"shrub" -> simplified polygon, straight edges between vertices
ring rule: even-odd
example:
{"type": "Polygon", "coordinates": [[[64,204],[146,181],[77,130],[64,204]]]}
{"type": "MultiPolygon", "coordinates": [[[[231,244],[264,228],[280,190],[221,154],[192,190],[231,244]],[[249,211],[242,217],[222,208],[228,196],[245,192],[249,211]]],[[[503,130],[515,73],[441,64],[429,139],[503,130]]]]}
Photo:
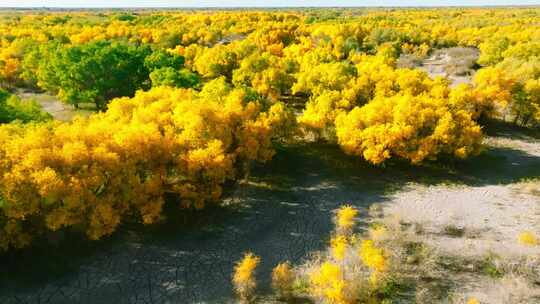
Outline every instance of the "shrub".
{"type": "Polygon", "coordinates": [[[158,69],[167,67],[172,68],[176,70],[183,68],[185,60],[182,56],[176,54],[172,54],[161,50],[156,50],[149,55],[144,58],[144,65],[149,71],[153,71],[158,69]]]}
{"type": "Polygon", "coordinates": [[[347,235],[351,234],[353,228],[356,224],[357,217],[358,213],[358,210],[350,205],[344,205],[337,210],[334,220],[336,228],[338,234],[347,235]]]}
{"type": "Polygon", "coordinates": [[[330,248],[332,257],[337,261],[342,261],[345,257],[346,252],[348,245],[348,241],[346,236],[340,235],[338,235],[330,239],[330,248]]]}
{"type": "Polygon", "coordinates": [[[349,304],[354,303],[354,298],[351,293],[350,284],[346,281],[344,279],[342,271],[339,265],[333,264],[332,262],[326,261],[318,268],[310,274],[310,291],[312,295],[323,300],[324,303],[333,304],[349,304]]]}
{"type": "Polygon", "coordinates": [[[359,247],[360,256],[364,264],[370,268],[377,272],[383,272],[386,268],[386,260],[383,253],[382,249],[375,247],[373,240],[364,240],[361,244],[360,249],[359,247]]]}
{"type": "Polygon", "coordinates": [[[481,53],[478,62],[483,65],[493,65],[503,60],[504,59],[503,54],[508,48],[510,46],[510,42],[508,38],[504,37],[496,37],[491,39],[487,40],[479,45],[481,53]]]}
{"type": "Polygon", "coordinates": [[[95,240],[112,233],[121,222],[129,217],[144,224],[155,223],[163,218],[162,209],[166,195],[183,208],[202,208],[208,203],[217,202],[221,196],[223,183],[242,174],[251,161],[267,161],[274,155],[273,140],[284,131],[290,116],[281,103],[263,107],[264,101],[241,89],[229,90],[222,100],[206,99],[203,94],[190,90],[161,87],[145,92],[140,92],[133,98],[121,98],[111,102],[108,111],[68,123],[35,124],[26,127],[8,125],[0,127],[0,249],[28,246],[31,240],[45,232],[66,229],[85,232],[89,238],[95,240]]]}
{"type": "Polygon", "coordinates": [[[294,280],[295,280],[295,275],[290,263],[288,262],[284,262],[279,264],[272,270],[272,286],[274,290],[280,297],[284,299],[288,299],[292,296],[294,280]]]}
{"type": "Polygon", "coordinates": [[[204,48],[200,55],[196,57],[193,64],[194,70],[204,77],[207,78],[214,78],[224,76],[228,79],[232,79],[232,72],[237,66],[237,54],[232,51],[228,46],[218,45],[211,48],[204,48]]]}
{"type": "Polygon", "coordinates": [[[338,62],[333,63],[325,63],[312,67],[308,70],[301,72],[297,77],[297,82],[292,87],[293,93],[299,93],[299,92],[311,94],[318,96],[326,90],[340,90],[344,89],[348,82],[356,73],[354,66],[346,63],[338,62]]]}
{"type": "Polygon", "coordinates": [[[241,261],[236,264],[232,281],[236,292],[242,303],[250,303],[253,299],[255,293],[256,285],[255,271],[261,259],[251,253],[246,253],[241,261]]]}
{"type": "Polygon", "coordinates": [[[100,109],[104,109],[109,101],[117,97],[132,96],[136,90],[148,87],[149,70],[144,65],[145,59],[151,52],[149,47],[142,47],[119,42],[97,41],[81,45],[66,47],[62,45],[52,45],[42,56],[37,73],[38,85],[42,88],[58,95],[62,101],[77,106],[81,103],[94,103],[100,109]]]}
{"type": "Polygon", "coordinates": [[[164,67],[155,70],[150,73],[150,77],[153,87],[160,86],[167,86],[185,88],[195,87],[200,81],[198,75],[186,69],[182,69],[178,70],[170,67],[164,67]]]}
{"type": "Polygon", "coordinates": [[[428,159],[436,159],[440,154],[464,158],[479,152],[482,138],[481,128],[475,123],[469,112],[449,105],[446,100],[425,96],[411,96],[404,95],[375,99],[363,107],[357,107],[347,114],[343,113],[336,118],[336,130],[338,142],[346,153],[360,156],[374,164],[380,164],[393,157],[410,160],[414,165],[428,159]]]}
{"type": "Polygon", "coordinates": [[[237,86],[250,86],[261,95],[270,96],[276,99],[291,88],[293,80],[293,77],[289,73],[286,63],[278,57],[265,52],[265,53],[256,52],[243,59],[240,63],[239,68],[234,70],[232,80],[233,84],[237,86]]]}
{"type": "Polygon", "coordinates": [[[537,237],[531,232],[523,232],[519,234],[518,239],[519,243],[528,246],[535,246],[539,244],[540,244],[540,243],[537,237]]]}

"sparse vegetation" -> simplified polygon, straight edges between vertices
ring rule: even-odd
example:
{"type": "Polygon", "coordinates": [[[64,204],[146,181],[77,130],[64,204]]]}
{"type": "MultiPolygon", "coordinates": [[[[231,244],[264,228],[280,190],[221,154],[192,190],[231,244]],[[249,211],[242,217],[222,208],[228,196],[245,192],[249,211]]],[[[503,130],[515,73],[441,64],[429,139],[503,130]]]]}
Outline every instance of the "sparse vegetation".
{"type": "Polygon", "coordinates": [[[293,294],[294,284],[295,281],[294,272],[290,263],[288,262],[282,262],[277,265],[272,271],[272,286],[275,292],[280,298],[284,300],[288,300],[292,298],[293,294]]]}
{"type": "Polygon", "coordinates": [[[462,227],[458,227],[454,225],[449,225],[445,227],[444,228],[444,233],[447,235],[454,237],[461,237],[465,235],[465,229],[462,227]]]}

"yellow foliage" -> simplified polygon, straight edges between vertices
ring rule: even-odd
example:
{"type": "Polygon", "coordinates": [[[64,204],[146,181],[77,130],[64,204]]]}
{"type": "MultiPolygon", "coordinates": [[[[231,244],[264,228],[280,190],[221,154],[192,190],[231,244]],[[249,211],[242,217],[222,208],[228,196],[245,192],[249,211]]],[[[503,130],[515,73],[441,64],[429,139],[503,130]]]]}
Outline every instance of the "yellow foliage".
{"type": "Polygon", "coordinates": [[[334,220],[336,225],[336,229],[339,234],[350,234],[356,223],[358,212],[358,210],[350,205],[344,205],[337,210],[336,215],[334,220]]]}
{"type": "Polygon", "coordinates": [[[376,98],[365,106],[356,108],[346,114],[339,115],[336,120],[336,130],[338,142],[347,153],[361,156],[373,164],[379,164],[392,157],[397,157],[409,160],[413,163],[419,163],[426,159],[434,159],[440,154],[453,155],[462,159],[479,151],[482,137],[481,128],[473,121],[469,112],[465,110],[455,109],[444,100],[423,95],[415,97],[407,95],[399,95],[392,97],[376,98]]]}
{"type": "Polygon", "coordinates": [[[293,270],[289,262],[284,262],[278,264],[272,271],[272,286],[276,293],[282,297],[287,298],[291,296],[292,292],[293,284],[295,279],[295,275],[293,270]]]}
{"type": "Polygon", "coordinates": [[[226,76],[230,78],[232,75],[232,70],[236,67],[237,55],[229,47],[222,45],[203,49],[200,55],[195,58],[193,66],[195,70],[205,77],[209,78],[213,78],[221,76],[226,76]]]}
{"type": "Polygon", "coordinates": [[[379,272],[384,272],[387,266],[386,261],[383,250],[379,248],[377,248],[372,240],[364,240],[361,244],[359,250],[359,254],[364,264],[374,271],[379,272]]]}
{"type": "Polygon", "coordinates": [[[343,90],[349,81],[351,80],[355,73],[354,67],[342,62],[335,62],[333,63],[324,63],[311,67],[305,71],[302,72],[297,76],[298,80],[292,87],[292,92],[295,93],[302,92],[312,94],[316,96],[320,95],[326,90],[343,90]]]}
{"type": "Polygon", "coordinates": [[[528,246],[536,246],[540,244],[540,242],[534,233],[530,232],[523,232],[519,234],[518,239],[519,243],[528,246]]]}
{"type": "Polygon", "coordinates": [[[376,242],[379,241],[383,239],[387,236],[388,232],[384,225],[377,225],[376,227],[372,228],[369,229],[369,232],[370,238],[376,242]]]}
{"type": "MultiPolygon", "coordinates": [[[[322,253],[304,265],[299,267],[297,273],[293,273],[288,263],[283,263],[274,268],[272,276],[273,287],[279,292],[280,288],[274,286],[290,286],[296,277],[299,283],[307,283],[308,289],[304,291],[318,303],[334,303],[338,304],[369,303],[381,300],[380,296],[390,280],[399,279],[390,270],[395,269],[395,247],[386,247],[384,242],[376,243],[372,240],[364,239],[359,234],[345,235],[337,234],[331,237],[328,253],[322,253]],[[288,282],[286,284],[278,282],[288,282]]],[[[340,208],[345,227],[351,227],[358,211],[350,206],[340,208]]],[[[383,233],[383,228],[376,230],[383,233]]]]}
{"type": "Polygon", "coordinates": [[[481,113],[484,112],[488,115],[493,115],[493,112],[497,110],[497,107],[504,108],[510,104],[512,99],[512,91],[515,81],[507,76],[502,69],[490,67],[481,70],[476,74],[474,79],[477,104],[481,108],[476,111],[481,113]]]}
{"type": "Polygon", "coordinates": [[[232,279],[236,292],[241,300],[245,302],[249,302],[253,296],[256,286],[255,270],[260,262],[260,258],[256,256],[251,253],[246,253],[241,261],[237,263],[234,269],[233,279],[232,279]]]}
{"type": "Polygon", "coordinates": [[[330,241],[330,247],[331,253],[333,257],[336,261],[342,261],[345,257],[346,252],[348,245],[348,241],[346,237],[342,235],[340,235],[333,237],[330,241]]]}
{"type": "Polygon", "coordinates": [[[75,226],[84,227],[89,238],[98,239],[113,232],[125,217],[134,213],[143,224],[150,224],[160,220],[166,193],[176,195],[182,207],[202,208],[206,203],[218,201],[221,196],[223,182],[243,173],[247,161],[267,161],[274,154],[272,140],[285,132],[291,118],[282,103],[275,103],[264,112],[260,101],[250,99],[243,89],[229,90],[221,100],[206,99],[206,95],[190,90],[166,88],[155,88],[147,92],[140,92],[133,98],[122,98],[111,102],[107,112],[94,115],[87,119],[78,119],[72,122],[22,126],[0,126],[0,199],[0,239],[2,248],[23,246],[28,244],[30,232],[58,229],[75,226]],[[27,222],[30,217],[43,217],[43,221],[27,222]],[[17,229],[7,229],[8,222],[16,224],[17,229]]]}
{"type": "Polygon", "coordinates": [[[354,299],[350,293],[348,282],[344,280],[342,271],[339,266],[330,262],[326,261],[317,269],[310,274],[310,289],[312,294],[319,298],[323,299],[324,303],[333,304],[352,304],[354,299]]]}
{"type": "Polygon", "coordinates": [[[467,301],[467,304],[480,304],[480,301],[477,299],[473,297],[471,299],[470,297],[467,301]]]}

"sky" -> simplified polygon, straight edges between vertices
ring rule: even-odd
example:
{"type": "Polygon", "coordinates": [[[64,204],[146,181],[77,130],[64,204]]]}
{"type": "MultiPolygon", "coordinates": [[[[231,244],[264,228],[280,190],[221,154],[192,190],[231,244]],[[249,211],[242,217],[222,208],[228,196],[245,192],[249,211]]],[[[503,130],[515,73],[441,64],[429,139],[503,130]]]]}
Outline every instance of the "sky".
{"type": "Polygon", "coordinates": [[[92,0],[88,1],[74,0],[0,0],[0,7],[261,7],[322,6],[432,6],[472,6],[495,5],[540,5],[540,0],[442,0],[438,1],[432,0],[331,0],[159,0],[155,1],[143,0],[92,0]]]}

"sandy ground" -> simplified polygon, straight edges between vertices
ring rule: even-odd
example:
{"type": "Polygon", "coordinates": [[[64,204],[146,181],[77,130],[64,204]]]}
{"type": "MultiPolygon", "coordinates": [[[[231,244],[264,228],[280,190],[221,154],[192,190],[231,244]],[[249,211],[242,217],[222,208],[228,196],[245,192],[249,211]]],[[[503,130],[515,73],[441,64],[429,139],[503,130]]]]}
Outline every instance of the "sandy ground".
{"type": "MultiPolygon", "coordinates": [[[[405,223],[418,225],[422,229],[421,240],[437,250],[438,254],[450,257],[465,264],[472,260],[480,260],[495,256],[498,262],[510,265],[522,263],[526,272],[530,272],[536,279],[528,280],[522,277],[509,275],[501,279],[494,279],[473,271],[462,273],[448,273],[448,278],[454,285],[454,293],[463,298],[474,297],[485,303],[501,304],[510,303],[540,303],[540,282],[535,282],[540,276],[540,246],[526,246],[518,242],[519,233],[529,231],[540,237],[540,179],[533,182],[521,182],[517,180],[509,182],[480,183],[476,185],[455,184],[451,185],[424,185],[410,182],[403,190],[392,195],[383,205],[385,216],[398,218],[405,223]]],[[[522,136],[518,138],[512,137],[487,137],[486,144],[492,149],[503,149],[507,151],[519,151],[523,153],[503,154],[506,159],[506,164],[495,168],[494,176],[512,171],[518,172],[540,166],[540,139],[522,136]]],[[[471,264],[462,267],[475,267],[471,264]]]]}
{"type": "Polygon", "coordinates": [[[421,224],[427,234],[426,241],[440,250],[452,254],[467,256],[481,256],[490,253],[495,253],[501,256],[511,258],[525,254],[534,255],[540,255],[540,247],[530,247],[517,244],[517,238],[520,233],[526,231],[540,232],[540,205],[538,196],[517,192],[513,185],[494,185],[474,187],[460,186],[432,186],[410,185],[408,190],[395,195],[389,202],[385,203],[387,213],[401,217],[405,222],[421,224]],[[450,236],[445,232],[449,227],[463,230],[463,237],[458,238],[450,236]]]}
{"type": "Polygon", "coordinates": [[[423,59],[415,57],[414,55],[403,55],[399,58],[397,63],[398,67],[409,68],[417,68],[423,70],[432,78],[440,76],[448,78],[450,81],[452,86],[456,86],[463,83],[471,83],[475,73],[474,64],[478,58],[479,52],[476,48],[454,47],[452,48],[444,48],[433,51],[429,57],[423,59]]]}
{"type": "Polygon", "coordinates": [[[432,55],[423,61],[420,68],[428,73],[432,77],[440,76],[448,78],[451,82],[453,87],[463,83],[467,84],[471,82],[475,72],[472,68],[478,58],[479,54],[478,50],[474,48],[455,47],[453,48],[445,48],[434,51],[432,55]]]}
{"type": "Polygon", "coordinates": [[[90,109],[76,109],[69,105],[64,104],[54,96],[46,93],[39,93],[21,90],[19,90],[15,93],[22,99],[32,99],[38,102],[42,106],[43,110],[51,114],[53,117],[55,119],[63,121],[71,121],[74,117],[79,115],[83,116],[87,116],[94,112],[90,109]]]}
{"type": "MultiPolygon", "coordinates": [[[[285,147],[279,151],[270,163],[254,169],[250,180],[229,193],[226,207],[208,210],[201,214],[168,213],[173,215],[166,224],[149,227],[126,225],[109,239],[98,242],[81,241],[79,235],[55,245],[43,244],[31,250],[14,253],[0,259],[0,303],[226,303],[233,302],[230,280],[234,263],[248,250],[261,256],[262,262],[258,274],[260,294],[269,293],[269,272],[279,261],[288,260],[297,264],[308,258],[313,251],[325,249],[332,228],[332,211],[346,202],[360,208],[363,228],[371,205],[381,205],[388,216],[398,215],[404,221],[422,224],[424,241],[440,248],[441,253],[466,257],[493,252],[501,256],[539,255],[538,248],[529,248],[517,244],[517,234],[526,229],[538,232],[540,199],[522,188],[522,180],[540,177],[540,140],[515,131],[503,129],[487,139],[488,148],[482,155],[447,167],[438,165],[418,167],[396,163],[383,168],[371,166],[353,157],[346,156],[335,146],[314,144],[285,147]],[[444,232],[448,224],[465,229],[462,237],[450,236],[444,232]]],[[[497,295],[518,281],[505,281],[475,274],[452,273],[447,275],[453,283],[453,292],[459,295],[476,295],[486,303],[519,303],[504,300],[507,295],[497,295]]],[[[519,287],[529,298],[524,303],[538,303],[531,298],[538,288],[519,287]]]]}
{"type": "MultiPolygon", "coordinates": [[[[385,203],[387,213],[401,216],[404,220],[424,224],[424,228],[434,233],[443,231],[445,227],[452,226],[464,230],[466,235],[470,234],[469,238],[453,239],[442,236],[435,237],[430,241],[437,244],[437,247],[451,252],[470,255],[481,254],[493,251],[505,256],[513,256],[525,253],[536,254],[540,255],[540,247],[533,248],[515,245],[518,234],[524,231],[532,231],[540,235],[540,196],[524,190],[520,183],[515,183],[473,186],[459,185],[443,185],[429,186],[414,184],[408,185],[405,190],[393,195],[390,201],[385,203]]],[[[535,159],[540,156],[540,141],[533,138],[519,139],[488,137],[485,142],[492,147],[497,147],[520,150],[526,152],[526,157],[516,156],[509,158],[508,170],[518,170],[532,166],[537,166],[535,159]]]]}

